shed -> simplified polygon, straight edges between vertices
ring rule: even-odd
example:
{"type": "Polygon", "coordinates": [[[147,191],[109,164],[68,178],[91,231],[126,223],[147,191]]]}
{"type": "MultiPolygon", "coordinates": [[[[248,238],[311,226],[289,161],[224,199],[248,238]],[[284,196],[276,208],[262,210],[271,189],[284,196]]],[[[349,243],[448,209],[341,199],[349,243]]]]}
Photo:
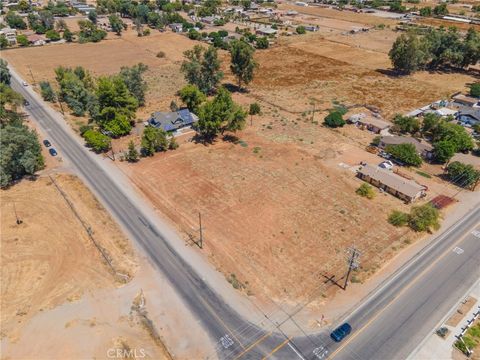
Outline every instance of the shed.
{"type": "Polygon", "coordinates": [[[468,96],[461,94],[459,94],[452,97],[455,103],[463,105],[472,107],[477,106],[480,100],[480,99],[475,98],[470,96],[468,96]]]}
{"type": "Polygon", "coordinates": [[[360,117],[356,123],[361,126],[366,128],[371,131],[377,134],[381,133],[383,131],[389,129],[391,124],[383,120],[376,117],[370,116],[362,116],[364,117],[360,117]]]}

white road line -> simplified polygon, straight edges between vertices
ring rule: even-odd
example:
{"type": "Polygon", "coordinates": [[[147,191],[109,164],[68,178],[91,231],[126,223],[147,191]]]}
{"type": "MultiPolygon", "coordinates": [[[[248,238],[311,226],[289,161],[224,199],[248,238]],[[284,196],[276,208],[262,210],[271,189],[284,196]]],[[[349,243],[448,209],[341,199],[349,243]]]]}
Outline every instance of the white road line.
{"type": "Polygon", "coordinates": [[[287,344],[296,354],[300,359],[305,360],[306,360],[291,344],[289,341],[287,344]]]}

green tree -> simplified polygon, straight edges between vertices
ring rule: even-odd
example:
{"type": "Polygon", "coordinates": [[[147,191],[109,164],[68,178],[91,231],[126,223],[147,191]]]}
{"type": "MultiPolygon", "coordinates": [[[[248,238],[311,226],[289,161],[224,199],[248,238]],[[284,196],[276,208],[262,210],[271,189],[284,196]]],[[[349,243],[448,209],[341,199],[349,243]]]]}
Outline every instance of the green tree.
{"type": "Polygon", "coordinates": [[[111,139],[109,136],[105,135],[98,131],[91,129],[89,129],[82,134],[86,142],[86,145],[91,148],[97,153],[102,152],[108,151],[111,147],[111,139]]]}
{"type": "Polygon", "coordinates": [[[178,142],[176,140],[175,136],[172,135],[170,138],[168,148],[170,150],[174,150],[178,148],[179,146],[178,142]]]}
{"type": "Polygon", "coordinates": [[[346,123],[340,111],[332,111],[325,117],[324,122],[325,125],[332,128],[343,127],[346,123]]]}
{"type": "Polygon", "coordinates": [[[61,38],[60,34],[56,31],[52,29],[46,32],[46,38],[52,41],[59,41],[61,38]]]}
{"type": "Polygon", "coordinates": [[[391,154],[395,158],[403,162],[408,165],[416,166],[420,166],[422,163],[422,158],[418,154],[416,149],[413,144],[405,143],[406,144],[392,145],[388,145],[385,150],[386,152],[391,154]]]}
{"type": "Polygon", "coordinates": [[[438,5],[433,8],[433,13],[438,16],[443,16],[448,14],[449,13],[446,2],[438,5]]]}
{"type": "Polygon", "coordinates": [[[267,49],[269,47],[269,43],[268,38],[264,36],[265,37],[260,37],[256,39],[256,48],[259,49],[267,49]]]}
{"type": "Polygon", "coordinates": [[[366,183],[364,183],[356,190],[356,194],[365,197],[369,199],[373,199],[375,196],[375,192],[372,186],[366,183]]]}
{"type": "Polygon", "coordinates": [[[403,226],[407,224],[409,220],[409,214],[396,210],[394,210],[390,215],[389,214],[388,221],[391,225],[398,226],[403,226]]]}
{"type": "Polygon", "coordinates": [[[422,131],[423,136],[432,136],[437,130],[439,125],[444,121],[441,117],[441,116],[434,113],[428,113],[424,115],[423,119],[421,133],[422,131]]]}
{"type": "Polygon", "coordinates": [[[122,67],[120,71],[120,77],[122,78],[131,94],[137,99],[139,107],[145,105],[145,94],[148,87],[147,82],[144,80],[143,75],[148,69],[148,66],[142,63],[138,63],[138,64],[131,67],[122,67]]]}
{"type": "Polygon", "coordinates": [[[4,188],[12,184],[13,181],[20,179],[26,175],[32,175],[37,171],[43,168],[44,164],[44,160],[41,153],[41,149],[36,132],[23,125],[21,119],[20,121],[12,122],[3,125],[0,129],[0,145],[2,150],[0,153],[0,187],[4,188]]]}
{"type": "Polygon", "coordinates": [[[139,154],[137,150],[133,141],[134,140],[131,140],[128,145],[128,150],[125,155],[125,159],[129,162],[137,162],[139,159],[139,154]]]}
{"type": "Polygon", "coordinates": [[[479,82],[472,84],[470,87],[470,95],[473,97],[480,98],[480,82],[479,82]]]}
{"type": "Polygon", "coordinates": [[[12,28],[24,30],[27,29],[27,25],[21,16],[17,14],[13,11],[9,11],[5,16],[5,20],[9,27],[12,28]]]}
{"type": "Polygon", "coordinates": [[[413,207],[410,213],[409,220],[409,226],[415,231],[420,232],[427,231],[429,232],[433,229],[438,229],[440,225],[439,224],[439,211],[434,207],[428,203],[423,205],[413,207]]]}
{"type": "Polygon", "coordinates": [[[56,101],[56,95],[51,85],[48,81],[42,81],[38,84],[40,85],[41,93],[42,97],[45,101],[54,102],[56,101]]]}
{"type": "Polygon", "coordinates": [[[458,124],[447,122],[443,120],[432,131],[432,139],[434,143],[438,141],[448,140],[455,145],[455,152],[463,152],[472,150],[474,147],[474,143],[472,138],[469,134],[464,127],[458,124]]]}
{"type": "Polygon", "coordinates": [[[62,36],[64,40],[68,42],[72,42],[73,40],[73,34],[67,27],[64,31],[62,36]]]}
{"type": "Polygon", "coordinates": [[[465,164],[457,161],[454,161],[447,166],[447,175],[450,181],[462,187],[467,188],[475,184],[479,181],[480,177],[480,171],[476,170],[473,166],[469,164],[465,164]]]}
{"type": "Polygon", "coordinates": [[[29,46],[29,42],[27,36],[23,34],[20,34],[16,36],[16,40],[19,45],[23,47],[29,46]]]}
{"type": "Polygon", "coordinates": [[[251,103],[249,107],[249,114],[251,117],[251,123],[253,123],[253,116],[261,113],[261,108],[259,104],[255,102],[253,103],[251,103]]]}
{"type": "Polygon", "coordinates": [[[198,87],[203,93],[207,94],[213,91],[218,85],[223,76],[223,74],[220,69],[220,62],[218,58],[218,53],[215,47],[211,46],[207,49],[199,45],[195,45],[192,50],[187,50],[184,54],[185,59],[181,66],[181,70],[184,74],[185,78],[187,82],[198,87]]]}
{"type": "Polygon", "coordinates": [[[456,151],[456,147],[454,143],[450,140],[440,140],[442,141],[435,142],[434,145],[434,152],[433,150],[435,160],[441,163],[445,163],[447,162],[452,158],[456,151]]]}
{"type": "Polygon", "coordinates": [[[97,24],[97,12],[94,10],[90,11],[89,11],[88,15],[88,19],[94,24],[97,24]]]}
{"type": "Polygon", "coordinates": [[[299,34],[305,34],[306,32],[306,30],[304,26],[299,26],[296,28],[296,32],[299,34]]]}
{"type": "Polygon", "coordinates": [[[145,156],[152,156],[155,152],[167,150],[168,146],[168,141],[166,132],[162,129],[148,126],[144,130],[141,141],[142,153],[145,156]]]}
{"type": "Polygon", "coordinates": [[[427,55],[423,45],[418,36],[412,33],[400,35],[395,41],[389,53],[390,59],[395,70],[408,74],[416,71],[424,67],[426,63],[427,55]]]}
{"type": "Polygon", "coordinates": [[[246,112],[241,107],[234,103],[229,92],[224,88],[220,88],[217,94],[213,100],[205,102],[199,109],[198,118],[199,116],[199,121],[195,124],[195,128],[197,131],[205,140],[210,141],[220,133],[227,131],[235,131],[240,130],[245,126],[246,112]]]}
{"type": "Polygon", "coordinates": [[[254,76],[254,72],[258,65],[253,56],[255,50],[250,45],[243,41],[239,40],[233,40],[230,47],[231,63],[230,68],[232,72],[236,77],[238,82],[238,86],[241,90],[243,84],[248,85],[252,81],[254,76]]]}
{"type": "Polygon", "coordinates": [[[198,112],[198,108],[206,99],[205,94],[200,91],[197,86],[189,84],[184,87],[179,91],[179,95],[182,101],[187,107],[190,111],[196,113],[198,112]]]}
{"type": "Polygon", "coordinates": [[[0,59],[0,82],[1,84],[10,85],[11,80],[11,76],[10,72],[8,68],[8,63],[6,60],[2,59],[0,59]]]}
{"type": "Polygon", "coordinates": [[[105,76],[99,78],[96,93],[98,100],[98,114],[95,119],[101,128],[109,132],[115,137],[126,135],[132,130],[132,121],[135,115],[135,112],[138,107],[138,102],[128,89],[123,79],[119,76],[105,76]]]}
{"type": "Polygon", "coordinates": [[[419,132],[420,128],[420,122],[418,118],[406,116],[398,115],[396,115],[393,120],[394,126],[394,131],[396,131],[402,133],[408,133],[414,135],[419,132]]]}
{"type": "Polygon", "coordinates": [[[93,42],[98,42],[104,39],[108,35],[104,30],[100,29],[94,24],[90,21],[86,20],[79,20],[78,23],[80,30],[78,34],[80,43],[93,42]]]}
{"type": "Polygon", "coordinates": [[[96,97],[94,93],[94,83],[90,74],[82,68],[71,69],[70,68],[59,67],[55,69],[56,77],[60,90],[58,95],[60,100],[66,102],[75,116],[83,116],[88,110],[91,115],[96,105],[96,97]]]}
{"type": "Polygon", "coordinates": [[[4,49],[8,47],[9,46],[9,42],[4,34],[0,34],[0,49],[4,49]]]}
{"type": "Polygon", "coordinates": [[[109,16],[109,21],[112,31],[116,33],[117,35],[121,35],[122,32],[124,28],[124,24],[120,17],[114,14],[113,14],[109,16]]]}
{"type": "Polygon", "coordinates": [[[420,15],[424,17],[431,17],[432,15],[432,8],[430,6],[426,6],[426,7],[420,9],[420,15]]]}

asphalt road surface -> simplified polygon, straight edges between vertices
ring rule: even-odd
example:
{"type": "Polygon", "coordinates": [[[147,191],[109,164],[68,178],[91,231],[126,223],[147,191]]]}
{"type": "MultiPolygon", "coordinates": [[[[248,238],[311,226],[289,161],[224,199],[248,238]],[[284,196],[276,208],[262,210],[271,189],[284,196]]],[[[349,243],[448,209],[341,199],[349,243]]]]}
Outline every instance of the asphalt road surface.
{"type": "Polygon", "coordinates": [[[30,102],[27,111],[49,137],[61,156],[68,158],[76,170],[104,204],[144,250],[158,269],[170,282],[193,315],[198,319],[216,346],[218,357],[222,359],[322,359],[327,358],[367,360],[374,359],[405,359],[424,337],[431,333],[435,326],[466,291],[480,277],[480,239],[471,232],[475,229],[479,230],[480,206],[474,210],[454,226],[439,236],[435,241],[407,263],[380,286],[346,319],[353,327],[353,333],[339,345],[329,338],[329,329],[313,335],[291,338],[280,331],[281,327],[274,324],[268,329],[262,329],[244,319],[207,285],[188,263],[172,248],[155,225],[148,222],[147,218],[131,199],[115,183],[99,164],[88,156],[88,150],[77,142],[69,132],[57,124],[57,120],[45,108],[45,104],[29,93],[16,78],[12,78],[12,86],[30,102]]]}

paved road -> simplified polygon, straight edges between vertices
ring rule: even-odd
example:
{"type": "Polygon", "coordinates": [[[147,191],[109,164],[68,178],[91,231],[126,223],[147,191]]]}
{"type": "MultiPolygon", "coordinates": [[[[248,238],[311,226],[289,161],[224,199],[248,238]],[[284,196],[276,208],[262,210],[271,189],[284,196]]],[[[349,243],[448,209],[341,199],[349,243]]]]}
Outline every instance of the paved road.
{"type": "Polygon", "coordinates": [[[354,330],[351,336],[339,347],[328,337],[328,331],[292,339],[283,334],[273,325],[268,329],[263,329],[245,320],[206,284],[193,269],[169,244],[156,227],[115,183],[105,171],[87,154],[88,150],[76,141],[43,106],[45,106],[20,85],[19,81],[14,79],[12,86],[30,102],[28,111],[47,134],[62,156],[67,157],[78,172],[106,206],[129,232],[133,238],[147,253],[158,268],[168,279],[194,316],[200,320],[203,327],[217,347],[217,356],[222,359],[261,359],[265,358],[290,359],[321,359],[327,356],[343,359],[404,359],[429,332],[480,275],[480,239],[470,234],[473,228],[478,228],[480,217],[479,206],[452,228],[437,238],[433,245],[420,253],[383,284],[347,318],[354,330]],[[456,247],[461,248],[457,252],[451,251],[456,247]]]}

